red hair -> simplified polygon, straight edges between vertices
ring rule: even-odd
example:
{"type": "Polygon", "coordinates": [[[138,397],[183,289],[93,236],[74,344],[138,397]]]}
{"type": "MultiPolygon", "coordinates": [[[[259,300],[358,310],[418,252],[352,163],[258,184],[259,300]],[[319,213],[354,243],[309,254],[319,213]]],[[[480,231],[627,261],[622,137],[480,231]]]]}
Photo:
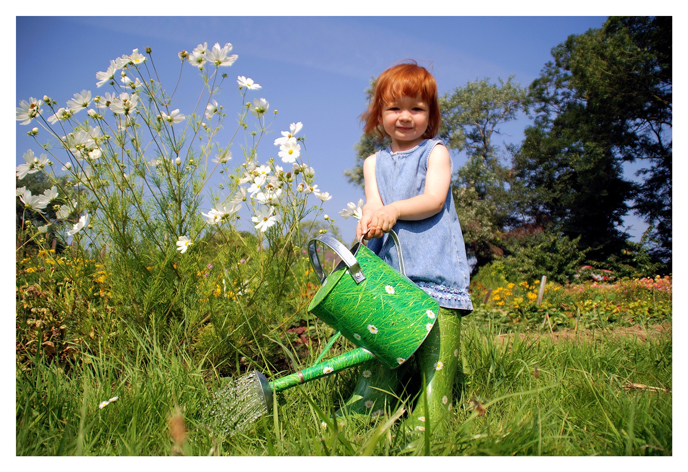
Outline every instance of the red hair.
{"type": "Polygon", "coordinates": [[[365,134],[376,133],[382,140],[387,134],[379,123],[385,105],[393,100],[404,96],[413,97],[420,97],[429,107],[429,118],[428,127],[422,138],[434,138],[438,134],[441,118],[437,95],[437,86],[434,78],[426,68],[417,65],[416,61],[410,60],[409,62],[398,64],[384,71],[377,79],[373,96],[367,110],[361,116],[361,120],[365,123],[363,130],[365,134]]]}

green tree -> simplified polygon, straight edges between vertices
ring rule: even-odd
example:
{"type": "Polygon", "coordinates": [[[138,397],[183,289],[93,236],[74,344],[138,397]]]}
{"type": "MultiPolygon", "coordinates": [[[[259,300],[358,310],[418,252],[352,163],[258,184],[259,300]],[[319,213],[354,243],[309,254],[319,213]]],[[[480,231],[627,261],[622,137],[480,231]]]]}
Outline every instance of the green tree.
{"type": "Polygon", "coordinates": [[[498,83],[490,83],[487,79],[472,81],[441,97],[442,123],[440,135],[454,152],[465,152],[468,161],[453,176],[453,191],[458,214],[464,231],[464,236],[469,254],[476,258],[476,266],[480,267],[492,260],[495,255],[502,256],[501,232],[516,223],[512,216],[511,171],[504,161],[504,149],[495,144],[495,137],[501,134],[499,126],[516,119],[520,111],[527,109],[527,91],[509,77],[506,81],[498,78],[498,83]]]}
{"type": "Polygon", "coordinates": [[[627,236],[615,228],[631,208],[655,228],[652,235],[657,244],[653,253],[670,264],[671,250],[671,18],[616,18],[612,17],[599,29],[592,29],[581,35],[573,35],[552,50],[553,61],[547,63],[540,77],[531,84],[531,96],[536,105],[535,125],[526,131],[526,139],[515,159],[520,209],[529,219],[553,225],[572,239],[580,235],[582,247],[592,248],[590,256],[602,260],[620,251],[627,236]],[[645,180],[637,187],[622,177],[622,162],[640,159],[648,164],[638,174],[645,180]]]}

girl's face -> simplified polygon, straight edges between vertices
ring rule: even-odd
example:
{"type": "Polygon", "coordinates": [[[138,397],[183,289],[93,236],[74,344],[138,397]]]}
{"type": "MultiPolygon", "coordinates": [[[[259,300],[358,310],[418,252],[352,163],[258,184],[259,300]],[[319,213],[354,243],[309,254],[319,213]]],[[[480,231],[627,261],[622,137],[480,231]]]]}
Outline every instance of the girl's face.
{"type": "Polygon", "coordinates": [[[405,96],[392,100],[383,107],[382,114],[379,120],[385,131],[392,138],[392,150],[395,152],[406,150],[413,148],[423,140],[423,135],[428,128],[429,120],[429,106],[419,97],[409,97],[405,96]]]}

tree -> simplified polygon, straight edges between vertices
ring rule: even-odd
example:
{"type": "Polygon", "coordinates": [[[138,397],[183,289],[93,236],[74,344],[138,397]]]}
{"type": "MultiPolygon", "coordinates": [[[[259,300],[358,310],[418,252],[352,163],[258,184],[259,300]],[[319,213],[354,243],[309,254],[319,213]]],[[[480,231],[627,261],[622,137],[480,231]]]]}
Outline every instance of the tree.
{"type": "Polygon", "coordinates": [[[440,99],[443,120],[440,135],[455,152],[466,152],[467,162],[456,172],[452,183],[457,210],[464,232],[464,236],[469,254],[476,258],[477,268],[487,263],[495,256],[503,254],[500,241],[502,231],[514,224],[510,189],[511,171],[504,163],[502,150],[495,144],[494,137],[501,134],[499,126],[517,118],[518,113],[527,108],[527,91],[514,82],[512,76],[505,81],[500,78],[497,85],[485,79],[468,82],[465,86],[457,88],[440,99]]]}
{"type": "Polygon", "coordinates": [[[530,85],[531,96],[535,104],[535,125],[526,131],[526,139],[516,157],[516,176],[519,182],[520,207],[529,218],[538,221],[546,220],[565,234],[574,237],[582,235],[581,244],[592,249],[591,256],[604,258],[618,251],[621,243],[627,236],[616,229],[630,208],[655,227],[653,236],[657,242],[654,254],[670,264],[671,246],[671,18],[611,18],[600,29],[592,29],[581,35],[573,35],[552,50],[554,60],[546,64],[540,77],[530,85]],[[640,159],[649,164],[638,173],[645,180],[637,187],[622,177],[622,162],[640,159]]]}

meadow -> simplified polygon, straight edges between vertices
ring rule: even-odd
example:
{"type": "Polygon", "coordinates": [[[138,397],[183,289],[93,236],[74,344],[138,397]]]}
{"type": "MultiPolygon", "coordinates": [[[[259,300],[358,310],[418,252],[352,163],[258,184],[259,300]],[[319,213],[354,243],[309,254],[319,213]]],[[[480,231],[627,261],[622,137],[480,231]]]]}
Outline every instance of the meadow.
{"type": "MultiPolygon", "coordinates": [[[[475,277],[471,289],[475,311],[462,320],[461,372],[448,416],[433,423],[419,437],[407,434],[403,420],[415,397],[413,389],[383,415],[334,421],[331,416],[352,391],[357,373],[351,370],[278,393],[272,411],[241,429],[227,427],[220,395],[237,380],[256,369],[272,380],[313,364],[335,332],[306,310],[319,285],[306,251],[310,239],[327,232],[338,236],[335,221],[322,210],[330,194],[320,189],[297,121],[274,140],[275,156],[259,162],[257,150],[269,127],[270,105],[264,98],[246,98],[261,87],[250,78],[237,76],[239,108],[235,124],[216,100],[220,88],[232,82],[224,71],[236,60],[229,45],[202,46],[178,54],[182,70],[196,70],[201,80],[196,109],[181,114],[158,78],[149,51],[125,54],[95,76],[109,91],[97,96],[83,89],[61,107],[50,97],[20,101],[16,118],[36,140],[37,153],[29,149],[17,169],[16,320],[16,455],[113,455],[672,455],[672,277],[628,278],[608,283],[574,281],[565,285],[547,282],[540,300],[540,280],[493,281],[475,277]]],[[[352,343],[339,337],[327,355],[348,351],[352,343]]],[[[355,217],[359,207],[352,202],[341,217],[355,217]]],[[[335,261],[321,253],[328,267],[335,261]]]]}

